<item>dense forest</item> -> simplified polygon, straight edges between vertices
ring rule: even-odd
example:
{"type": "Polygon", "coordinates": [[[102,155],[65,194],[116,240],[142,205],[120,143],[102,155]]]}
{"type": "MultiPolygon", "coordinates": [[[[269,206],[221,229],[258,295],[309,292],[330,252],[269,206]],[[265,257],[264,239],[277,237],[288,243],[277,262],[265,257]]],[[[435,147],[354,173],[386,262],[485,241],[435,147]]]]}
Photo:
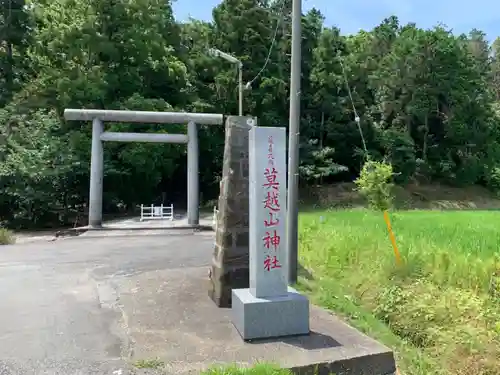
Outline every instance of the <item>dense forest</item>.
{"type": "MultiPolygon", "coordinates": [[[[288,126],[291,34],[291,0],[225,0],[213,10],[213,22],[193,20],[181,24],[175,20],[169,0],[0,0],[0,222],[17,226],[67,223],[85,213],[88,194],[91,124],[63,121],[64,108],[91,108],[203,112],[237,114],[237,73],[234,66],[207,53],[213,46],[242,60],[244,81],[250,83],[244,93],[244,113],[258,117],[260,126],[288,126]]],[[[384,20],[372,30],[344,36],[336,27],[326,27],[321,13],[314,9],[303,15],[300,168],[302,185],[352,180],[358,175],[366,155],[392,163],[397,184],[430,180],[457,185],[481,184],[493,189],[500,188],[500,39],[490,45],[481,31],[473,30],[467,35],[456,35],[441,25],[427,31],[414,24],[401,25],[395,16],[384,20]]],[[[186,182],[186,145],[126,144],[108,143],[105,147],[104,211],[108,213],[165,198],[184,203],[186,182]]],[[[200,127],[200,179],[203,201],[217,197],[223,151],[223,127],[200,127]]],[[[114,130],[185,133],[185,124],[161,127],[145,124],[107,124],[114,130]]]]}

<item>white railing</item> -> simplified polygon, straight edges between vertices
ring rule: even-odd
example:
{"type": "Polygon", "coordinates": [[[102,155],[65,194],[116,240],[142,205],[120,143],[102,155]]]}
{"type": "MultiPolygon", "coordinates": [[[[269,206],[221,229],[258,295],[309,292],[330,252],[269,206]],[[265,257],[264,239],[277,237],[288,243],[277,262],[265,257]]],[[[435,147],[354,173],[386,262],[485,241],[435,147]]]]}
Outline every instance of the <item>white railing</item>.
{"type": "Polygon", "coordinates": [[[174,211],[173,204],[166,206],[162,205],[158,206],[150,205],[151,206],[145,205],[141,205],[141,216],[140,221],[149,220],[155,220],[159,219],[170,220],[172,221],[174,218],[174,211]]]}
{"type": "Polygon", "coordinates": [[[216,206],[214,206],[213,215],[212,228],[213,226],[214,231],[217,231],[217,225],[218,219],[217,221],[219,211],[216,206]]]}

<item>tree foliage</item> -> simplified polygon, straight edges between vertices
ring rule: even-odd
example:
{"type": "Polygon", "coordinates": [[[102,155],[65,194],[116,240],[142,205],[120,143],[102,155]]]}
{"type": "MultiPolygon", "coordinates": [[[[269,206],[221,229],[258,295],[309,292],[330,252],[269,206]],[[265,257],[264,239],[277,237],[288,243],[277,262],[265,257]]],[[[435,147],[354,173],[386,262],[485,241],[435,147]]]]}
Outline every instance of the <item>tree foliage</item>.
{"type": "MultiPolygon", "coordinates": [[[[183,23],[175,21],[170,1],[166,0],[8,0],[0,1],[0,221],[18,225],[67,222],[87,210],[91,130],[88,123],[67,123],[61,118],[64,107],[203,112],[237,114],[237,73],[234,65],[207,54],[210,46],[232,54],[243,62],[244,82],[252,82],[244,93],[244,113],[257,116],[262,126],[288,126],[291,35],[291,0],[224,0],[214,9],[212,22],[192,20],[183,23]]],[[[421,179],[456,184],[484,184],[498,190],[500,163],[500,39],[489,45],[481,31],[473,29],[468,35],[455,35],[441,25],[427,30],[412,24],[401,25],[395,16],[384,20],[372,30],[344,36],[338,28],[325,26],[322,14],[316,8],[303,15],[300,173],[303,184],[329,183],[343,179],[353,179],[360,174],[365,159],[389,161],[397,184],[421,179]],[[355,118],[358,112],[366,150],[355,118]]],[[[185,202],[186,149],[180,145],[105,144],[105,212],[158,200],[185,202]]],[[[223,153],[224,129],[200,126],[200,178],[204,200],[217,196],[223,153]]],[[[185,124],[161,127],[145,124],[107,124],[113,131],[129,131],[185,133],[185,124]]]]}

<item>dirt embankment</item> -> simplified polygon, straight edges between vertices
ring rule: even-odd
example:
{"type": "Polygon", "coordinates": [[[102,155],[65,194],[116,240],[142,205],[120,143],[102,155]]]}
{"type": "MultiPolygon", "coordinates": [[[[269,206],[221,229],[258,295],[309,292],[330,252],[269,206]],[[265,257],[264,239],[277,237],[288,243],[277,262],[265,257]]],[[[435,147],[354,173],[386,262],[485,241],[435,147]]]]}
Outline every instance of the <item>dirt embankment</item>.
{"type": "MultiPolygon", "coordinates": [[[[421,185],[414,184],[403,187],[397,186],[395,190],[396,204],[397,208],[404,209],[449,209],[453,210],[460,209],[500,209],[500,199],[491,192],[484,188],[477,186],[462,188],[451,187],[443,185],[421,185]]],[[[316,205],[323,207],[342,208],[360,207],[365,205],[365,200],[356,192],[354,183],[340,183],[335,185],[311,187],[301,191],[301,202],[307,206],[316,205]]]]}

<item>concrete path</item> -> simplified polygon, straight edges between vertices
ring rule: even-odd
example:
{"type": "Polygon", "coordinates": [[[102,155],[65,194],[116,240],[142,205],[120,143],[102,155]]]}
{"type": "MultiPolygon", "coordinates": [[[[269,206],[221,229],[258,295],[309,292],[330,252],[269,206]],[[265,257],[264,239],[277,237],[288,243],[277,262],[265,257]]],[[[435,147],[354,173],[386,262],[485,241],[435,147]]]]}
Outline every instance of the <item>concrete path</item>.
{"type": "MultiPolygon", "coordinates": [[[[185,213],[176,213],[173,220],[161,219],[162,220],[152,219],[140,221],[140,216],[125,218],[127,219],[120,219],[108,221],[103,224],[103,230],[155,230],[179,228],[185,228],[189,227],[187,216],[185,213]]],[[[199,222],[199,226],[211,227],[213,223],[213,213],[208,213],[200,213],[199,222]]]]}
{"type": "Polygon", "coordinates": [[[273,362],[289,368],[321,369],[320,374],[336,373],[385,375],[395,372],[394,356],[390,350],[349,327],[328,312],[313,306],[310,313],[311,333],[307,336],[248,342],[243,341],[232,325],[229,310],[217,308],[207,295],[209,266],[214,244],[214,233],[172,229],[160,231],[90,231],[81,236],[0,247],[0,375],[22,374],[47,375],[130,375],[197,375],[203,370],[215,364],[230,363],[248,366],[257,361],[273,362]],[[137,369],[139,359],[146,368],[137,369]]]}
{"type": "MultiPolygon", "coordinates": [[[[39,242],[0,247],[0,374],[108,374],[125,375],[136,371],[131,366],[134,344],[129,333],[128,318],[134,312],[126,312],[120,301],[118,287],[129,284],[131,279],[140,274],[160,270],[164,272],[170,269],[182,270],[187,268],[208,266],[213,248],[213,233],[170,232],[168,234],[101,237],[84,236],[63,239],[52,242],[39,242]]],[[[131,286],[127,292],[133,293],[135,287],[131,286]]]]}

